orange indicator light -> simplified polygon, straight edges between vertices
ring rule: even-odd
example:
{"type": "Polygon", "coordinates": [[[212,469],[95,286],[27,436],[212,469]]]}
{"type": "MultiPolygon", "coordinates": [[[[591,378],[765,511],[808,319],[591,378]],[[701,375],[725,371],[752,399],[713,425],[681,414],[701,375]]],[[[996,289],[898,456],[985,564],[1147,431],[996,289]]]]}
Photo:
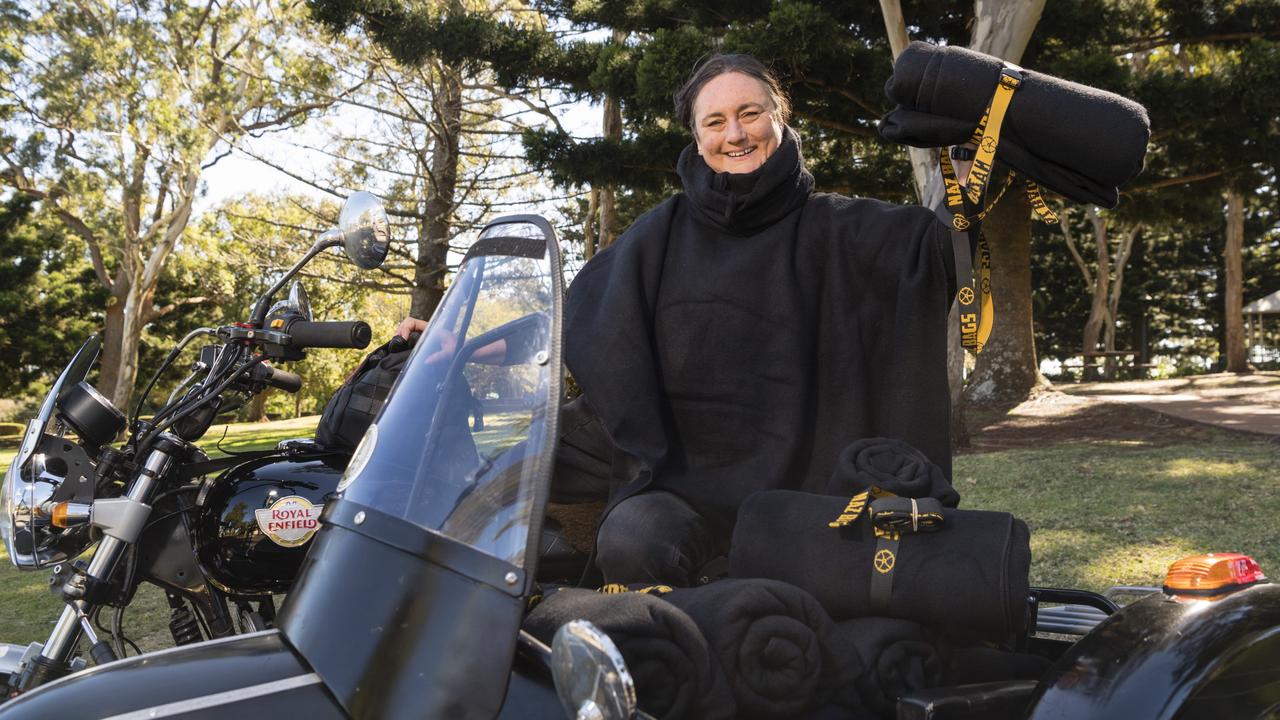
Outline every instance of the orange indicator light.
{"type": "Polygon", "coordinates": [[[1172,595],[1208,597],[1221,596],[1252,585],[1268,582],[1259,565],[1251,556],[1235,553],[1212,553],[1183,558],[1172,563],[1166,575],[1164,591],[1172,595]]]}

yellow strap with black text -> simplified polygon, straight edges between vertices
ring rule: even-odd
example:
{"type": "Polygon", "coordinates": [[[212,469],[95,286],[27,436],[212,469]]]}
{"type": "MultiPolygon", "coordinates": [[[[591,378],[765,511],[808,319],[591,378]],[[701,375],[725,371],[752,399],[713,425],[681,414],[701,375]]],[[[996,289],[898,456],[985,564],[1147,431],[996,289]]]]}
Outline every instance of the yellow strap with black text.
{"type": "Polygon", "coordinates": [[[984,199],[992,173],[1004,118],[1014,93],[1023,82],[1019,70],[1008,67],[1002,69],[997,86],[971,138],[977,148],[964,189],[960,184],[946,149],[940,151],[940,162],[944,184],[944,202],[950,215],[957,286],[957,297],[962,346],[977,355],[988,341],[994,325],[994,303],[991,291],[991,259],[989,247],[980,230],[980,224],[990,210],[1004,195],[1012,181],[1011,175],[991,203],[984,206],[984,199]],[[975,277],[971,244],[976,246],[978,260],[975,277]],[[969,214],[969,207],[977,208],[977,212],[969,214]]]}
{"type": "Polygon", "coordinates": [[[977,206],[981,206],[981,201],[992,172],[1001,130],[1006,112],[1015,91],[1022,84],[1022,75],[1016,70],[1007,67],[1002,69],[998,84],[986,110],[975,131],[974,141],[978,146],[967,181],[967,195],[969,202],[977,206]]]}
{"type": "MultiPolygon", "coordinates": [[[[956,299],[959,305],[959,318],[962,346],[976,355],[981,352],[989,338],[994,324],[994,305],[991,289],[991,257],[988,243],[980,230],[980,223],[990,209],[990,205],[972,216],[967,215],[967,203],[956,176],[952,162],[944,149],[940,153],[940,162],[944,184],[946,208],[951,217],[950,221],[957,288],[956,299]],[[971,244],[976,246],[978,261],[975,275],[971,244]],[[976,242],[971,242],[973,233],[977,233],[976,242]]],[[[996,203],[1008,188],[1007,182],[996,198],[996,203]]]]}

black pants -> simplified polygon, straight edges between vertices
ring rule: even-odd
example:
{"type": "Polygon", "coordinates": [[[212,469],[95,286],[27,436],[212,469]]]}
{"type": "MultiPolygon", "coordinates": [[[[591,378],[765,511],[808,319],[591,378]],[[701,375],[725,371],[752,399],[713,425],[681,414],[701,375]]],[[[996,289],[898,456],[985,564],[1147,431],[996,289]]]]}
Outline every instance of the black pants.
{"type": "Polygon", "coordinates": [[[624,500],[612,509],[601,526],[597,538],[597,563],[607,583],[651,583],[685,587],[696,584],[698,572],[710,561],[726,553],[728,539],[718,537],[707,520],[685,501],[673,494],[662,491],[640,493],[624,500]]]}

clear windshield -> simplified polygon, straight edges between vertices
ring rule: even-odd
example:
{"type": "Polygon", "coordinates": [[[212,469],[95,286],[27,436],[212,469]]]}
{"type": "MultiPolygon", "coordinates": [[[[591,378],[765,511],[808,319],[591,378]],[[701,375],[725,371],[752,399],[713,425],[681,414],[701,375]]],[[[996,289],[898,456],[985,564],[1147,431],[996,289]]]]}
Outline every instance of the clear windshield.
{"type": "Polygon", "coordinates": [[[37,416],[29,421],[19,450],[13,460],[0,489],[0,532],[11,560],[18,567],[31,568],[65,559],[65,553],[58,548],[48,547],[45,536],[52,537],[47,519],[39,517],[38,509],[43,502],[49,499],[64,477],[45,466],[43,454],[36,453],[46,435],[59,397],[85,379],[97,358],[101,345],[100,337],[93,335],[85,342],[51,387],[37,416]]]}
{"type": "Polygon", "coordinates": [[[345,497],[467,544],[519,567],[524,565],[535,498],[552,450],[547,422],[558,403],[558,357],[552,358],[557,286],[543,231],[534,225],[492,225],[477,242],[431,320],[373,429],[366,437],[347,471],[345,497]]]}

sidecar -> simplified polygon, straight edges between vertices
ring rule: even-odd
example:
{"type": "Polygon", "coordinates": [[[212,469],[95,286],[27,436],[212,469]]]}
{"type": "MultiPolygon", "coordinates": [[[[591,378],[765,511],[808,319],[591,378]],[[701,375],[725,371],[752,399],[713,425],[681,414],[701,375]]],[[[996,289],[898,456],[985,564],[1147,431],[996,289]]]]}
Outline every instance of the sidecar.
{"type": "MultiPolygon", "coordinates": [[[[122,659],[61,679],[0,705],[0,718],[210,718],[235,717],[522,719],[640,717],[626,663],[608,638],[584,623],[566,624],[550,648],[520,630],[535,584],[562,397],[561,341],[563,284],[558,247],[551,226],[539,216],[509,216],[487,226],[469,252],[380,415],[355,451],[321,517],[322,523],[273,629],[122,659]],[[478,406],[484,410],[484,424],[468,422],[478,406]]],[[[1031,631],[1020,648],[1053,659],[1052,668],[1040,679],[925,689],[899,700],[898,718],[1270,718],[1280,714],[1280,591],[1241,559],[1208,558],[1161,589],[1121,607],[1105,596],[1075,591],[1035,589],[1027,600],[1031,631]]]]}

